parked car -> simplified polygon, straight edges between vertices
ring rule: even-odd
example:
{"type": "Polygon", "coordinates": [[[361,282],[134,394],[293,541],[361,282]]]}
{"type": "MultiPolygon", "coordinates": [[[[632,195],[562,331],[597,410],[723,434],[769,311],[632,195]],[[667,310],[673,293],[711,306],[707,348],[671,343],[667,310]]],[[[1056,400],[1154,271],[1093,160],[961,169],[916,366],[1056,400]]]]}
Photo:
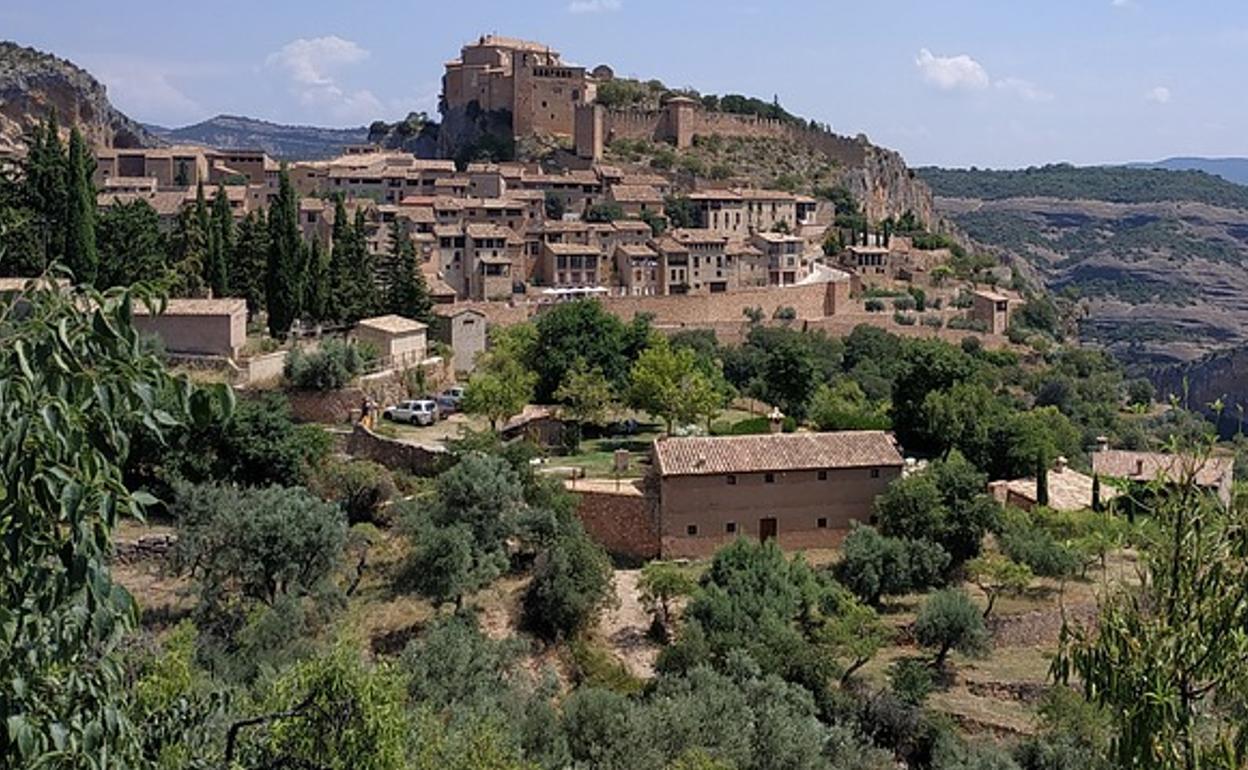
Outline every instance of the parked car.
{"type": "Polygon", "coordinates": [[[448,414],[460,411],[465,389],[463,386],[453,386],[446,389],[436,397],[437,404],[444,413],[448,414]]]}
{"type": "Polygon", "coordinates": [[[428,399],[418,399],[420,400],[403,401],[385,409],[382,415],[384,419],[396,422],[409,423],[413,425],[432,425],[439,419],[439,406],[435,401],[428,399]]]}

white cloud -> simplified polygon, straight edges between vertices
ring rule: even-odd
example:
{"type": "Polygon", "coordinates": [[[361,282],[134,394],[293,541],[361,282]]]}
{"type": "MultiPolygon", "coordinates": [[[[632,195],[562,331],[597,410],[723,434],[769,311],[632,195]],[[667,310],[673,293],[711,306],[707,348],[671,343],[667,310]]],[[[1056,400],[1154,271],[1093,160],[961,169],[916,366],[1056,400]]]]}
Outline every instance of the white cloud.
{"type": "Polygon", "coordinates": [[[1054,95],[1038,86],[1030,81],[1019,78],[1010,77],[996,80],[993,85],[998,89],[1015,94],[1027,101],[1036,102],[1046,102],[1054,100],[1054,95]]]}
{"type": "Polygon", "coordinates": [[[986,88],[990,82],[988,74],[982,65],[967,54],[946,57],[933,55],[930,50],[922,48],[914,61],[925,81],[941,90],[967,89],[974,90],[986,88]]]}
{"type": "Polygon", "coordinates": [[[568,12],[575,14],[610,12],[619,11],[622,5],[621,0],[572,0],[567,7],[568,12]]]}
{"type": "Polygon", "coordinates": [[[336,120],[364,121],[376,119],[383,108],[382,102],[368,89],[349,91],[339,83],[336,74],[342,67],[365,61],[371,53],[353,41],[331,35],[317,38],[299,38],[288,43],[265,59],[265,66],[283,71],[290,78],[292,90],[304,106],[325,110],[336,120]]]}
{"type": "Polygon", "coordinates": [[[172,124],[203,119],[205,112],[203,107],[179,88],[173,81],[172,76],[189,74],[178,63],[161,62],[125,57],[108,57],[90,64],[92,70],[106,87],[110,100],[131,117],[140,120],[172,124]]]}
{"type": "Polygon", "coordinates": [[[1170,102],[1172,94],[1169,88],[1159,85],[1149,90],[1145,95],[1146,100],[1159,104],[1165,104],[1170,102]]]}

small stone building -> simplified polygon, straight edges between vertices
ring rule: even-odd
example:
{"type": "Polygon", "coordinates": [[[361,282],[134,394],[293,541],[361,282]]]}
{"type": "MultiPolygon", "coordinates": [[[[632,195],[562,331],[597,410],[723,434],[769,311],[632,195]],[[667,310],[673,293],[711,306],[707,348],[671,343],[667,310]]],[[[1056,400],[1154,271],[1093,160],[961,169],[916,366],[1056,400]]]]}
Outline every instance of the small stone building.
{"type": "Polygon", "coordinates": [[[1004,335],[1008,330],[1010,319],[1018,303],[1006,294],[985,290],[979,290],[974,292],[972,298],[973,302],[970,313],[972,320],[980,321],[985,325],[987,333],[995,335],[1004,335]]]}
{"type": "Polygon", "coordinates": [[[1103,438],[1092,456],[1094,473],[1105,479],[1112,479],[1133,484],[1148,484],[1156,482],[1165,485],[1182,483],[1188,481],[1214,494],[1228,507],[1231,502],[1234,463],[1233,458],[1225,456],[1203,457],[1150,452],[1110,449],[1103,438]]]}
{"type": "Polygon", "coordinates": [[[353,337],[360,341],[372,344],[378,349],[383,366],[391,368],[401,368],[418,364],[426,358],[427,348],[427,325],[399,315],[390,314],[358,321],[353,337]]]}
{"type": "Polygon", "coordinates": [[[246,340],[247,309],[245,300],[238,298],[206,299],[185,298],[168,300],[162,314],[152,315],[142,303],[135,304],[133,322],[137,331],[158,336],[168,354],[237,357],[246,340]]]}
{"type": "Polygon", "coordinates": [[[781,547],[795,549],[837,547],[853,521],[869,522],[875,498],[901,475],[904,462],[891,435],[877,430],[717,437],[667,438],[654,442],[654,469],[658,480],[660,541],[663,558],[708,556],[737,537],[776,539],[781,547]]]}
{"type": "Polygon", "coordinates": [[[452,364],[456,375],[470,373],[474,368],[477,356],[487,348],[487,320],[485,314],[472,308],[446,308],[444,312],[437,312],[434,322],[434,337],[452,348],[452,364]]]}

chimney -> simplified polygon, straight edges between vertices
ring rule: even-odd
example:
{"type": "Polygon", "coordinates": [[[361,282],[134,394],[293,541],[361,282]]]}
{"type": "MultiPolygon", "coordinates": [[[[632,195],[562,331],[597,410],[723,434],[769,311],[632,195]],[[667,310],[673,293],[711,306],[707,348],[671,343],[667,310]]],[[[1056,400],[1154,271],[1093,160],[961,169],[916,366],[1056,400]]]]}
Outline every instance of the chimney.
{"type": "Polygon", "coordinates": [[[1106,452],[1109,448],[1109,440],[1107,436],[1102,435],[1096,437],[1096,452],[1106,452]]]}
{"type": "Polygon", "coordinates": [[[1068,465],[1068,461],[1066,457],[1062,456],[1057,456],[1054,466],[1054,472],[1061,473],[1065,471],[1068,465]]]}
{"type": "Polygon", "coordinates": [[[1136,469],[1135,476],[1142,476],[1144,471],[1144,459],[1140,458],[1136,460],[1136,469]]]}

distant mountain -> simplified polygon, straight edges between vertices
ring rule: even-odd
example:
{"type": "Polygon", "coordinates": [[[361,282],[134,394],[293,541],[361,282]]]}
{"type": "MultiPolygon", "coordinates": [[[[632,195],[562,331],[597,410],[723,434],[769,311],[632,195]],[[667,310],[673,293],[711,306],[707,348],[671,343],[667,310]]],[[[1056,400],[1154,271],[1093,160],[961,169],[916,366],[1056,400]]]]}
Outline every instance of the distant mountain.
{"type": "Polygon", "coordinates": [[[122,147],[161,145],[161,140],[112,106],[107,97],[106,88],[86,71],[69,61],[38,50],[6,41],[0,41],[0,155],[22,152],[25,133],[55,110],[62,127],[77,126],[91,143],[122,147]]]}
{"type": "Polygon", "coordinates": [[[1187,157],[1173,157],[1154,162],[1139,162],[1127,164],[1131,168],[1150,168],[1177,171],[1200,171],[1240,185],[1248,185],[1248,158],[1239,157],[1217,158],[1187,157]]]}
{"type": "Polygon", "coordinates": [[[1248,266],[1248,188],[1198,170],[1175,171],[1124,167],[1076,167],[1064,164],[1009,171],[921,168],[916,171],[935,193],[937,211],[953,220],[965,233],[1050,289],[1079,300],[1084,310],[1079,332],[1085,341],[1107,346],[1134,364],[1186,362],[1229,346],[1248,345],[1248,297],[1242,290],[1244,269],[1248,266]]]}
{"type": "Polygon", "coordinates": [[[146,128],[170,142],[195,144],[224,149],[262,149],[273,157],[291,160],[314,160],[337,156],[346,145],[366,143],[369,136],[369,127],[348,128],[344,129],[286,125],[241,116],[220,115],[195,124],[173,129],[150,125],[146,128]]]}

